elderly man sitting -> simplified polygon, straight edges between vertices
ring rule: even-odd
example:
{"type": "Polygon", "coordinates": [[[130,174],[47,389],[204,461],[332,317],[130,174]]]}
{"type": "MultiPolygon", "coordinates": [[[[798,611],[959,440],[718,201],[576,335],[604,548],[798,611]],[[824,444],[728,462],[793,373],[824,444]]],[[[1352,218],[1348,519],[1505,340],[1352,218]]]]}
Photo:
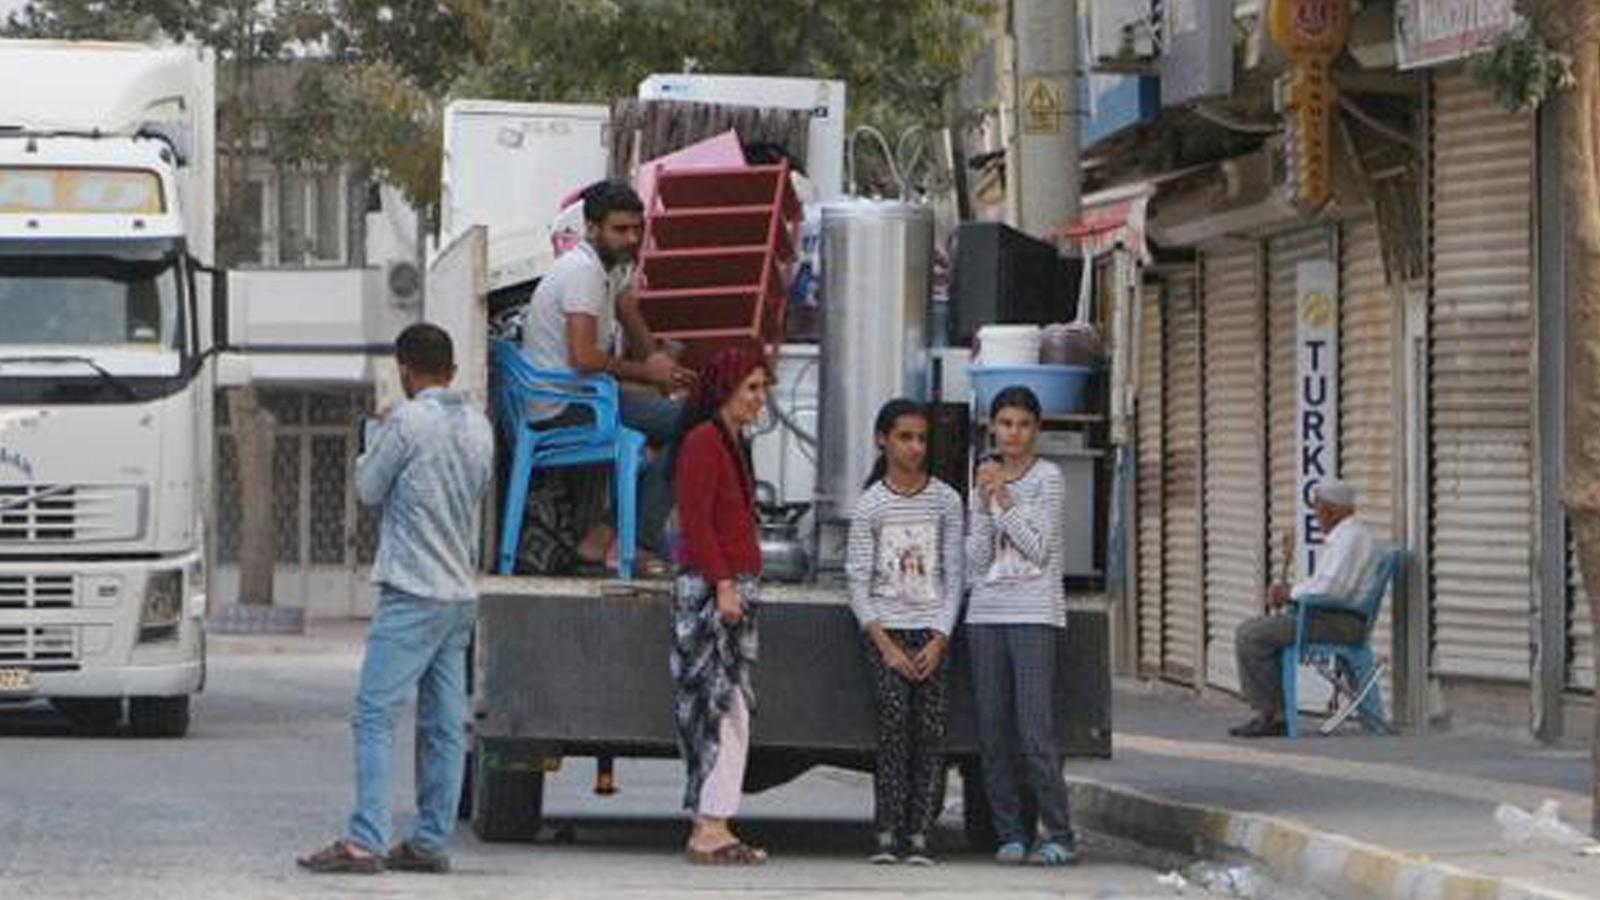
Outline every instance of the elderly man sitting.
{"type": "MultiPolygon", "coordinates": [[[[1315,515],[1326,540],[1317,558],[1314,575],[1297,584],[1276,583],[1269,589],[1268,608],[1275,610],[1301,597],[1316,595],[1356,600],[1379,557],[1379,536],[1355,516],[1355,491],[1342,481],[1330,480],[1322,482],[1315,492],[1315,515]]],[[[1258,715],[1252,720],[1229,730],[1232,736],[1249,738],[1282,736],[1287,732],[1281,685],[1280,652],[1295,639],[1295,616],[1267,614],[1242,622],[1236,633],[1237,663],[1245,698],[1258,715]]],[[[1308,617],[1309,640],[1317,642],[1358,643],[1365,639],[1365,618],[1357,611],[1315,610],[1308,617]]]]}

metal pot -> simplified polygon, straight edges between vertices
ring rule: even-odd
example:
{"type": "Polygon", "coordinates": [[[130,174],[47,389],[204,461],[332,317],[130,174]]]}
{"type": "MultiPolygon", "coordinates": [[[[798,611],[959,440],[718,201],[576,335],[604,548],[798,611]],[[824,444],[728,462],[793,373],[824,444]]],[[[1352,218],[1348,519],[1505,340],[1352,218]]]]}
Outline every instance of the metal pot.
{"type": "Polygon", "coordinates": [[[762,560],[763,578],[780,582],[801,582],[806,580],[810,571],[809,555],[800,532],[799,523],[811,506],[806,503],[781,503],[776,501],[776,489],[764,482],[758,485],[759,544],[762,560]]]}

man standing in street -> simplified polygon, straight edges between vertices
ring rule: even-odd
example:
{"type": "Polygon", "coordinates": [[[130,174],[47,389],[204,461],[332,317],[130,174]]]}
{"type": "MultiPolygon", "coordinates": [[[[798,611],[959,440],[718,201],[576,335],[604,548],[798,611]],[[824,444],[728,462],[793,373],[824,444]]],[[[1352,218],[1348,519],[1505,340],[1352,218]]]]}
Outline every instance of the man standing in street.
{"type": "Polygon", "coordinates": [[[382,507],[378,552],[372,576],[380,594],[370,627],[352,721],[355,747],[356,805],[345,836],[297,863],[311,872],[373,874],[388,869],[442,873],[449,870],[448,845],[455,826],[466,752],[466,656],[476,611],[475,555],[479,514],[492,474],[494,439],[488,419],[460,392],[448,388],[456,373],[450,336],[429,323],[407,327],[396,340],[396,355],[406,400],[388,415],[356,462],[357,493],[363,504],[382,507]],[[413,836],[391,847],[391,785],[395,718],[414,689],[417,693],[416,741],[418,746],[417,821],[413,836]]]}

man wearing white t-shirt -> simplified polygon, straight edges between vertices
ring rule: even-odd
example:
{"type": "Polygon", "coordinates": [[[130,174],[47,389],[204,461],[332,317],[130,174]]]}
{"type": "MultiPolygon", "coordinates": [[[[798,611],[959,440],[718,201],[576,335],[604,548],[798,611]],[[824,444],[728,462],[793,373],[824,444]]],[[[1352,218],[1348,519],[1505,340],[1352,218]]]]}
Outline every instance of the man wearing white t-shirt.
{"type": "MultiPolygon", "coordinates": [[[[682,405],[667,394],[691,385],[695,375],[659,349],[631,294],[633,265],[643,234],[643,204],[632,188],[622,182],[602,181],[583,190],[585,239],[559,258],[534,292],[524,323],[524,350],[535,368],[611,374],[622,384],[620,413],[623,424],[663,444],[672,439],[682,405]]],[[[651,462],[640,477],[640,546],[658,552],[661,529],[671,508],[664,467],[651,462]]],[[[554,427],[586,421],[588,408],[550,403],[534,410],[531,418],[554,427]]],[[[580,545],[580,554],[593,560],[604,555],[606,541],[591,532],[580,545]]]]}
{"type": "MultiPolygon", "coordinates": [[[[1317,557],[1314,574],[1293,586],[1283,582],[1271,586],[1267,605],[1274,610],[1302,597],[1316,596],[1346,599],[1353,605],[1350,610],[1313,610],[1306,619],[1311,642],[1356,644],[1367,639],[1365,617],[1355,608],[1380,554],[1379,538],[1372,528],[1355,517],[1355,491],[1339,480],[1325,480],[1315,489],[1315,513],[1326,540],[1317,557]]],[[[1296,619],[1294,615],[1262,615],[1242,622],[1236,633],[1236,656],[1244,697],[1257,712],[1255,719],[1229,730],[1232,736],[1252,738],[1283,736],[1286,732],[1279,658],[1281,650],[1294,642],[1296,619]]]]}

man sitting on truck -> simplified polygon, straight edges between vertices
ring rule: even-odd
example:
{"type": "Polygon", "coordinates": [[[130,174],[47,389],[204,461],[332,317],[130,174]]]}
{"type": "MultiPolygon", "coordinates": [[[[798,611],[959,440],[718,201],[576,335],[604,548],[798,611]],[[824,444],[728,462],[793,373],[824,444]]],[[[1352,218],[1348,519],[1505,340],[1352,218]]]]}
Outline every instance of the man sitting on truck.
{"type": "MultiPolygon", "coordinates": [[[[536,368],[611,374],[621,383],[621,422],[663,445],[672,439],[682,405],[668,394],[691,386],[695,375],[662,350],[640,312],[631,292],[633,263],[643,237],[643,204],[636,192],[625,183],[602,180],[582,191],[586,238],[558,259],[533,294],[524,322],[524,349],[536,368]]],[[[652,555],[641,557],[645,574],[661,574],[660,537],[672,504],[663,466],[657,461],[646,465],[640,479],[640,546],[652,555]]],[[[589,562],[607,562],[616,555],[611,530],[603,524],[591,529],[578,546],[578,556],[589,562]]],[[[588,421],[587,407],[550,404],[533,412],[532,419],[554,428],[588,421]]]]}

